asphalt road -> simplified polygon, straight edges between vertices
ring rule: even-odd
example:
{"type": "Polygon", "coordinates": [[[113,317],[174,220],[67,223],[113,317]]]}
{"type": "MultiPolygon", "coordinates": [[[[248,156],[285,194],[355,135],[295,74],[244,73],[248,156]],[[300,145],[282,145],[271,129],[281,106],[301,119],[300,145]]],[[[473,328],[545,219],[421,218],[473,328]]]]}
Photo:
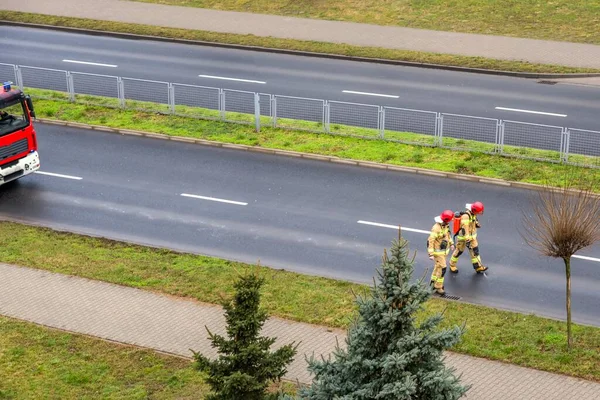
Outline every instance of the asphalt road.
{"type": "MultiPolygon", "coordinates": [[[[524,79],[336,60],[147,41],[128,40],[99,36],[82,35],[46,30],[0,26],[0,62],[82,72],[243,90],[273,94],[362,103],[503,119],[600,131],[597,115],[600,111],[600,88],[562,84],[548,85],[524,79]],[[238,79],[228,80],[203,77],[198,75],[238,79]],[[514,109],[522,111],[499,110],[495,107],[514,109]],[[368,93],[371,95],[348,93],[343,91],[368,93]],[[79,62],[101,64],[97,65],[83,64],[79,62]],[[380,97],[372,94],[398,97],[380,97]]],[[[31,79],[54,79],[50,73],[45,77],[36,72],[31,79]]]]}
{"type": "MultiPolygon", "coordinates": [[[[446,290],[465,301],[564,319],[564,274],[561,262],[540,257],[524,245],[518,233],[522,208],[527,210],[532,192],[474,183],[247,152],[38,124],[37,128],[41,152],[42,172],[63,175],[67,177],[37,174],[0,188],[0,217],[84,233],[217,256],[301,272],[369,283],[383,251],[398,234],[394,229],[359,222],[405,226],[405,236],[417,252],[415,277],[420,277],[430,265],[425,249],[426,234],[433,224],[433,217],[446,208],[462,209],[465,203],[480,200],[487,205],[480,236],[483,260],[491,268],[485,276],[475,274],[464,255],[459,262],[460,274],[447,276],[446,290]],[[181,194],[204,197],[186,197],[181,194]]],[[[593,260],[573,259],[573,315],[575,321],[600,326],[600,262],[593,260]]],[[[600,246],[580,254],[600,260],[600,246]]]]}

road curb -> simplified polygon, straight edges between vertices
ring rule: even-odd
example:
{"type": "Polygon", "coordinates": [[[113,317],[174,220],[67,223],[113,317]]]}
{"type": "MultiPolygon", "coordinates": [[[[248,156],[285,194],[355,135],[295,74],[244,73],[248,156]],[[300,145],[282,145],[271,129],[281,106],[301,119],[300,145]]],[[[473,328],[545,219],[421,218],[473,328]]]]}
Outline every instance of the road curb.
{"type": "Polygon", "coordinates": [[[103,126],[41,118],[35,120],[41,123],[107,132],[128,136],[134,136],[188,143],[237,150],[308,159],[367,168],[388,170],[393,172],[412,173],[429,176],[481,183],[484,184],[540,191],[544,189],[544,186],[530,183],[509,181],[500,179],[432,170],[421,168],[357,160],[341,158],[334,156],[330,156],[285,150],[273,149],[255,146],[225,143],[221,142],[155,133],[125,129],[114,128],[103,126]]]}
{"type": "Polygon", "coordinates": [[[552,79],[575,78],[600,77],[600,73],[585,73],[563,74],[522,72],[494,70],[446,65],[385,59],[312,52],[296,50],[270,48],[255,46],[232,44],[195,40],[179,39],[156,36],[79,28],[21,22],[6,20],[0,20],[0,25],[4,25],[43,29],[57,30],[72,33],[85,34],[95,36],[105,36],[133,40],[148,40],[172,43],[226,48],[233,49],[291,55],[318,58],[323,58],[371,63],[404,66],[429,69],[434,69],[491,75],[515,77],[533,79],[552,79]]]}

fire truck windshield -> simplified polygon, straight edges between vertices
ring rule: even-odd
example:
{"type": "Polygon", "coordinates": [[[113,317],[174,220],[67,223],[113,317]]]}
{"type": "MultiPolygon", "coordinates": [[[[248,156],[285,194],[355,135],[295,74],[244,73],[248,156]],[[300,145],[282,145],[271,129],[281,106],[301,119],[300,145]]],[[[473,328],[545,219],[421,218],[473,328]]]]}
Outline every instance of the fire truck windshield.
{"type": "Polygon", "coordinates": [[[24,105],[19,101],[17,101],[12,104],[0,109],[0,136],[6,135],[24,128],[29,125],[29,118],[25,110],[24,105]]]}

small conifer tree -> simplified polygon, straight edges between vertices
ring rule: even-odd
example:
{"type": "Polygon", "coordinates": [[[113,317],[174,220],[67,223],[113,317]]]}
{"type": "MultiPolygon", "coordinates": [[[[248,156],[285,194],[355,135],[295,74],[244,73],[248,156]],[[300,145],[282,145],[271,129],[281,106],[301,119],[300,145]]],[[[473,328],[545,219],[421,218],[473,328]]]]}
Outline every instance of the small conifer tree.
{"type": "Polygon", "coordinates": [[[437,329],[443,315],[437,314],[416,325],[415,315],[431,295],[431,289],[422,280],[411,283],[414,258],[410,261],[407,242],[399,235],[399,239],[393,242],[389,258],[385,250],[381,268],[378,272],[379,283],[374,285],[368,294],[357,296],[358,317],[349,329],[346,341],[347,349],[337,346],[332,358],[318,360],[313,357],[309,361],[309,371],[314,374],[312,386],[298,390],[300,398],[319,400],[339,399],[350,400],[366,399],[397,400],[448,400],[461,398],[468,388],[461,385],[453,370],[445,367],[443,360],[443,350],[451,347],[460,340],[464,328],[456,326],[450,329],[437,329]]]}
{"type": "Polygon", "coordinates": [[[277,339],[258,336],[268,316],[266,312],[260,308],[260,289],[265,280],[254,273],[248,273],[240,278],[234,285],[235,293],[233,300],[224,304],[227,327],[227,338],[212,333],[207,329],[213,347],[217,348],[220,355],[214,362],[194,351],[197,368],[208,373],[208,382],[214,393],[208,396],[208,400],[260,400],[266,398],[266,390],[271,382],[280,380],[287,372],[286,368],[296,354],[297,348],[293,343],[282,347],[271,353],[270,348],[277,339]]]}

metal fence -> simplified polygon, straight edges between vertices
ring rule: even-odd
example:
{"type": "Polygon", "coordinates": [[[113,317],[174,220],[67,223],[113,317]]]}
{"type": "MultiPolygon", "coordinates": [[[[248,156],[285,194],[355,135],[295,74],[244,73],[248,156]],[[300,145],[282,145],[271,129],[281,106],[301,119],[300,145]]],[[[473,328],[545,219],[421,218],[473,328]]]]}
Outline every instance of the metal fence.
{"type": "Polygon", "coordinates": [[[219,120],[254,125],[256,130],[266,126],[352,136],[412,144],[474,151],[593,167],[600,167],[600,132],[563,127],[429,111],[269,94],[227,89],[58,70],[0,63],[0,79],[13,81],[17,86],[30,90],[33,97],[58,99],[87,104],[140,110],[198,118],[219,120]]]}

